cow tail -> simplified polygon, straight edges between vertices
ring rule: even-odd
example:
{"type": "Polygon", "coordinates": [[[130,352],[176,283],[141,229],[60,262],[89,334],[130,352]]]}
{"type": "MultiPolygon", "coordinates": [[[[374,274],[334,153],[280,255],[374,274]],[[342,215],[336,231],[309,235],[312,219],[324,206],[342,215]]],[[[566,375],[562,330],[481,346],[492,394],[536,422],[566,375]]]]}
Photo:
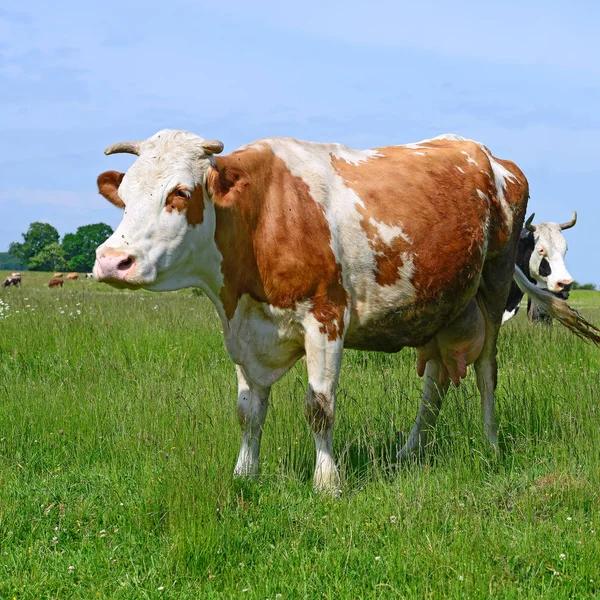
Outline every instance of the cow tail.
{"type": "Polygon", "coordinates": [[[600,345],[600,329],[588,321],[576,310],[568,305],[566,301],[558,298],[547,291],[540,288],[530,282],[519,267],[515,265],[514,281],[523,292],[527,294],[533,303],[549,314],[578,337],[591,341],[596,345],[600,345]]]}

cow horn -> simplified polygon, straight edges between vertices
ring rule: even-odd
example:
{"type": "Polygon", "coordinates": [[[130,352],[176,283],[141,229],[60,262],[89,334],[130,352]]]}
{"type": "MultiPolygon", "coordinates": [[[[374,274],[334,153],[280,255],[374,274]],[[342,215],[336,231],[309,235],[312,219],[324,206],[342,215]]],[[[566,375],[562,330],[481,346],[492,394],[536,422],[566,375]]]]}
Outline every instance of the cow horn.
{"type": "Polygon", "coordinates": [[[216,140],[204,140],[201,145],[206,154],[218,154],[222,152],[224,148],[223,142],[216,140]]]}
{"type": "Polygon", "coordinates": [[[577,212],[573,210],[572,218],[570,222],[560,224],[560,229],[563,230],[568,229],[572,227],[576,224],[577,218],[577,212]]]}
{"type": "Polygon", "coordinates": [[[142,142],[136,141],[131,142],[119,142],[112,145],[108,147],[104,150],[104,155],[109,155],[119,153],[127,153],[136,155],[140,156],[139,155],[141,151],[141,146],[142,142]]]}
{"type": "Polygon", "coordinates": [[[536,226],[532,225],[533,218],[534,220],[535,213],[532,213],[530,217],[527,220],[525,224],[525,228],[530,231],[533,232],[535,231],[535,227],[536,226]]]}

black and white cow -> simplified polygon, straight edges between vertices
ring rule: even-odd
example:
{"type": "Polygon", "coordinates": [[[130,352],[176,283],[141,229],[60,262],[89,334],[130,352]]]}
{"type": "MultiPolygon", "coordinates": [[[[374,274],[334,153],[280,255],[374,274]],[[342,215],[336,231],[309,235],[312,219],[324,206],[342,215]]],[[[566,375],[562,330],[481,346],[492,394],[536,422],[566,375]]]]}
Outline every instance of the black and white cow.
{"type": "MultiPolygon", "coordinates": [[[[526,222],[524,228],[521,232],[518,247],[516,263],[528,280],[539,288],[549,291],[559,298],[567,299],[573,283],[573,279],[566,268],[564,257],[567,251],[567,243],[562,231],[574,226],[577,219],[577,214],[574,210],[571,221],[564,223],[545,222],[533,225],[534,213],[526,222]]],[[[519,309],[521,300],[524,294],[513,280],[502,322],[503,324],[515,316],[519,309]]],[[[528,300],[528,314],[532,320],[550,322],[552,317],[531,304],[531,300],[528,300]]]]}
{"type": "Polygon", "coordinates": [[[8,286],[13,285],[19,287],[20,287],[21,283],[21,274],[19,273],[13,273],[9,276],[7,276],[3,283],[3,287],[10,287],[8,286]]]}

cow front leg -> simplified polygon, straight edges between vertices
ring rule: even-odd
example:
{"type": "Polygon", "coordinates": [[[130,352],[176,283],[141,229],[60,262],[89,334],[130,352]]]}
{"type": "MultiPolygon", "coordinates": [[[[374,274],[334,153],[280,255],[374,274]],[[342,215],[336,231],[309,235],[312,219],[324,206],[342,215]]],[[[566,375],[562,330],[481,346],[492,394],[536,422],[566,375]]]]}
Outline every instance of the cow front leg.
{"type": "Polygon", "coordinates": [[[340,488],[340,478],[332,452],[332,432],[334,421],[336,392],[343,351],[343,341],[340,339],[333,341],[328,340],[327,335],[321,334],[312,339],[307,339],[305,345],[308,375],[308,387],[305,413],[314,437],[316,448],[316,459],[314,477],[314,488],[318,491],[324,491],[338,495],[340,488]]]}
{"type": "Polygon", "coordinates": [[[424,386],[421,402],[416,420],[406,442],[397,456],[398,460],[404,460],[418,453],[423,453],[428,442],[429,436],[433,430],[442,404],[443,398],[448,388],[449,380],[447,376],[442,378],[442,367],[436,360],[429,360],[426,364],[424,386]]]}
{"type": "Polygon", "coordinates": [[[263,427],[267,413],[270,388],[259,386],[247,380],[240,366],[236,366],[238,381],[238,403],[237,407],[238,417],[242,432],[242,442],[234,473],[235,477],[256,477],[260,469],[260,446],[263,427]]]}

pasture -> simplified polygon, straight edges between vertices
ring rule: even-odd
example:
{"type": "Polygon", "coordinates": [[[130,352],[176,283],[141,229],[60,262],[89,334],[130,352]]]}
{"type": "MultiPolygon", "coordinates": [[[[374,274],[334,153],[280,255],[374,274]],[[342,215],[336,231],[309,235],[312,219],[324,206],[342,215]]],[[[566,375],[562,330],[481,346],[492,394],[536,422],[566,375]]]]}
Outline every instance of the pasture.
{"type": "MultiPolygon", "coordinates": [[[[0,291],[0,598],[362,598],[586,598],[600,595],[600,350],[577,339],[556,324],[552,329],[527,324],[524,310],[500,332],[497,402],[501,457],[494,457],[483,436],[480,405],[473,374],[447,397],[427,459],[396,467],[394,457],[417,412],[422,382],[416,375],[414,350],[394,355],[346,352],[340,381],[334,443],[345,486],[340,500],[315,495],[311,488],[315,444],[303,414],[306,376],[302,360],[273,390],[263,440],[261,477],[255,482],[234,481],[231,475],[241,440],[236,415],[236,376],[224,348],[217,314],[208,300],[187,290],[174,293],[121,292],[88,280],[65,282],[64,290],[46,288],[51,274],[24,273],[23,286],[0,291]]],[[[574,292],[571,303],[593,322],[600,323],[600,293],[574,292]]]]}

